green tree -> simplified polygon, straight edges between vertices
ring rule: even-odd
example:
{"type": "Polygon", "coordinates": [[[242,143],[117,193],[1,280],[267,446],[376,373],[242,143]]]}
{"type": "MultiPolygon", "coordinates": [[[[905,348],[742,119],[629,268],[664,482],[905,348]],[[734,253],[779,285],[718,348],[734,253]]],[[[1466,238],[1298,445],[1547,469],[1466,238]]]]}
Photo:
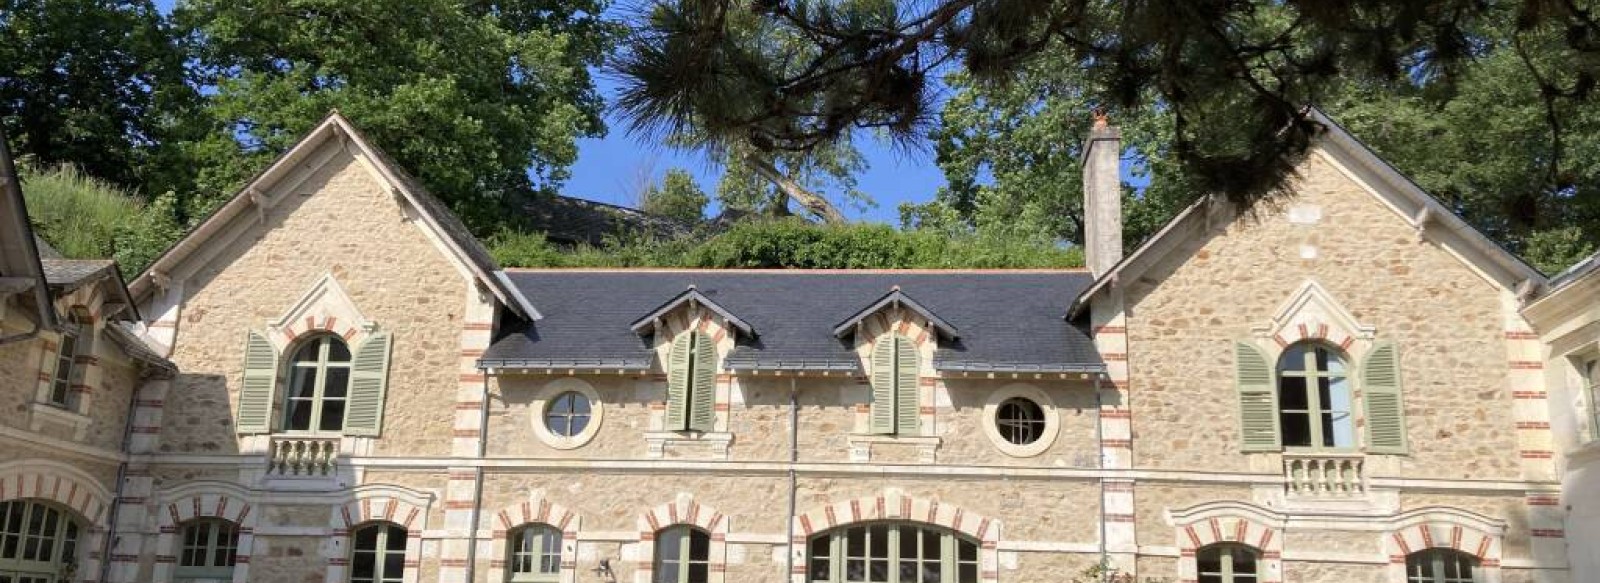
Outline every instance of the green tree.
{"type": "MultiPolygon", "coordinates": [[[[809,151],[867,129],[905,140],[919,139],[935,105],[934,76],[956,63],[978,83],[1004,85],[1043,57],[1083,73],[1085,100],[1120,118],[1125,111],[1153,107],[1170,114],[1170,154],[1197,192],[1224,194],[1242,203],[1280,193],[1318,130],[1303,107],[1323,100],[1334,86],[1354,79],[1382,85],[1409,83],[1448,88],[1488,41],[1499,38],[1550,58],[1531,81],[1542,103],[1589,100],[1600,74],[1600,24],[1588,2],[1445,0],[1272,1],[1168,0],[1111,3],[1088,0],[1009,2],[961,0],[909,3],[882,0],[657,0],[626,43],[616,67],[624,80],[621,104],[634,128],[643,131],[695,127],[715,139],[740,140],[766,152],[809,151]]],[[[1547,115],[1546,124],[1559,131],[1559,116],[1547,115]]],[[[1547,162],[1558,173],[1560,157],[1547,162]]]]}
{"type": "Polygon", "coordinates": [[[185,107],[192,106],[196,93],[185,83],[184,56],[159,12],[149,0],[109,2],[97,0],[0,0],[0,121],[13,141],[14,151],[48,167],[63,163],[75,165],[90,175],[130,186],[150,179],[150,158],[174,130],[185,107]]]}
{"type": "MultiPolygon", "coordinates": [[[[587,68],[598,63],[608,42],[609,28],[600,18],[606,0],[555,2],[540,0],[191,0],[180,5],[174,16],[198,44],[196,60],[216,90],[209,100],[209,135],[184,145],[188,158],[195,160],[197,189],[212,200],[236,187],[269,158],[287,148],[332,109],[338,109],[480,231],[503,219],[501,203],[559,184],[576,156],[576,138],[601,135],[600,103],[587,68]]],[[[203,200],[189,204],[193,214],[215,203],[203,200]]]]}
{"type": "Polygon", "coordinates": [[[703,220],[706,207],[710,201],[709,197],[698,185],[688,172],[681,169],[672,169],[667,172],[660,183],[649,187],[643,194],[641,210],[653,214],[674,218],[692,224],[703,220]]]}

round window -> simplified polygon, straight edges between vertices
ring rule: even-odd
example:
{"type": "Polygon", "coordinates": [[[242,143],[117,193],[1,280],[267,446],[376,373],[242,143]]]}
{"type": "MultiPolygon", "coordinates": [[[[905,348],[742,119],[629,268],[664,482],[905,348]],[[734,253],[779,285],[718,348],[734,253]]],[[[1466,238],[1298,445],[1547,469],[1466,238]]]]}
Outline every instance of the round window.
{"type": "Polygon", "coordinates": [[[1036,402],[1022,397],[1014,397],[1004,400],[999,406],[994,420],[1000,435],[1008,442],[1017,445],[1028,445],[1037,441],[1044,435],[1046,424],[1044,411],[1036,402]]]}
{"type": "Polygon", "coordinates": [[[549,400],[545,413],[545,423],[550,433],[557,436],[570,438],[582,434],[591,421],[591,404],[588,396],[576,391],[566,391],[549,400]]]}

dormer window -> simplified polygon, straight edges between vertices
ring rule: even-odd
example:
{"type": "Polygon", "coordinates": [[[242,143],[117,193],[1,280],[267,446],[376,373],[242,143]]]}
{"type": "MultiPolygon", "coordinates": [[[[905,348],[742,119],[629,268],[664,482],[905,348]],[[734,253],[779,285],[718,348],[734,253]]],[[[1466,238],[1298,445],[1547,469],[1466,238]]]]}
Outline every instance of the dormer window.
{"type": "Polygon", "coordinates": [[[287,393],[283,421],[285,431],[337,432],[343,429],[351,369],[351,353],[347,345],[338,337],[331,335],[318,335],[303,343],[295,352],[289,364],[287,393]]]}
{"type": "Polygon", "coordinates": [[[717,368],[715,342],[707,333],[696,330],[681,333],[672,343],[668,357],[668,392],[665,428],[672,431],[693,431],[708,432],[713,430],[715,425],[716,381],[717,368]]]}
{"type": "Polygon", "coordinates": [[[870,418],[871,432],[879,434],[908,435],[918,434],[920,429],[919,376],[919,359],[915,343],[904,335],[890,334],[880,337],[873,348],[871,365],[872,400],[870,418]]]}

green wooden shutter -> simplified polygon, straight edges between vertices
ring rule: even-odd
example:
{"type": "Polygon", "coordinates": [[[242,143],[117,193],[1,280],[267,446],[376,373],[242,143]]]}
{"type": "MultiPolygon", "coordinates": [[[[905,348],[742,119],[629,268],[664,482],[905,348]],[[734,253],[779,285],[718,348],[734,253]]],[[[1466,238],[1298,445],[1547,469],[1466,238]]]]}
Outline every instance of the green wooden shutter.
{"type": "Polygon", "coordinates": [[[686,402],[690,381],[691,342],[692,333],[686,333],[679,336],[672,344],[669,351],[667,371],[668,383],[665,422],[665,430],[687,430],[686,402]]]}
{"type": "Polygon", "coordinates": [[[1248,342],[1236,342],[1236,386],[1240,403],[1241,450],[1247,452],[1278,451],[1282,448],[1279,427],[1279,413],[1273,377],[1273,369],[1264,353],[1248,342]]]}
{"type": "Polygon", "coordinates": [[[1367,452],[1374,453],[1403,454],[1407,452],[1406,433],[1401,391],[1398,348],[1392,342],[1383,342],[1374,346],[1362,366],[1363,398],[1365,404],[1367,436],[1367,452]]]}
{"type": "Polygon", "coordinates": [[[872,402],[870,412],[870,432],[878,434],[892,434],[895,430],[895,385],[896,377],[894,369],[895,353],[893,336],[886,336],[877,342],[873,350],[871,361],[872,402]]]}
{"type": "Polygon", "coordinates": [[[277,377],[277,353],[267,337],[251,330],[247,335],[243,361],[244,370],[238,398],[236,429],[240,434],[266,433],[270,431],[270,424],[277,377]]]}
{"type": "Polygon", "coordinates": [[[919,433],[920,425],[919,374],[919,361],[915,344],[908,338],[896,335],[894,339],[896,355],[896,433],[914,435],[919,433]]]}
{"type": "Polygon", "coordinates": [[[391,350],[391,335],[386,332],[379,332],[372,335],[353,355],[350,385],[344,430],[345,435],[360,436],[378,436],[381,432],[382,419],[386,389],[386,380],[391,350]]]}
{"type": "Polygon", "coordinates": [[[690,393],[690,428],[697,431],[709,432],[715,429],[716,379],[718,371],[716,364],[716,347],[710,336],[702,332],[695,332],[695,360],[690,393]]]}

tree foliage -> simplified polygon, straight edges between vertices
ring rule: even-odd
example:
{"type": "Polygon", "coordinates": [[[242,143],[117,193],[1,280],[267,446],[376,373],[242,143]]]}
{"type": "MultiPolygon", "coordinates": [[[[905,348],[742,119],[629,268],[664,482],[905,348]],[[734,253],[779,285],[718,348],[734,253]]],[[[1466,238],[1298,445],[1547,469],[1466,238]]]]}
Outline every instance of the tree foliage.
{"type": "Polygon", "coordinates": [[[710,201],[709,196],[702,190],[689,173],[681,169],[672,169],[667,172],[659,184],[650,186],[644,193],[641,208],[644,212],[676,219],[691,224],[703,220],[706,207],[710,201]]]}
{"type": "Polygon", "coordinates": [[[502,265],[517,267],[643,267],[876,269],[899,268],[1065,268],[1082,266],[1082,256],[1078,249],[1039,245],[1023,240],[967,234],[952,236],[930,230],[904,231],[880,224],[819,225],[792,218],[741,222],[718,234],[701,233],[673,240],[632,239],[611,241],[604,246],[562,250],[549,243],[541,234],[503,231],[490,240],[491,252],[502,265]]]}
{"type": "Polygon", "coordinates": [[[601,134],[600,101],[586,68],[597,63],[606,45],[608,25],[599,19],[605,0],[190,0],[180,6],[174,16],[196,43],[198,64],[216,90],[209,98],[209,135],[184,146],[198,173],[192,178],[197,190],[212,197],[230,191],[273,156],[289,147],[332,109],[338,109],[473,225],[481,227],[494,223],[505,200],[558,184],[576,157],[576,138],[601,134]]]}
{"type": "Polygon", "coordinates": [[[1280,192],[1318,128],[1306,116],[1304,105],[1321,101],[1333,85],[1353,79],[1384,85],[1415,81],[1444,88],[1455,82],[1461,69],[1494,34],[1508,34],[1519,47],[1536,45],[1562,64],[1535,75],[1533,84],[1546,104],[1565,99],[1587,101],[1600,74],[1600,22],[1574,0],[1405,0],[1249,2],[1202,0],[1103,3],[1087,0],[1012,2],[965,0],[907,3],[884,0],[655,0],[644,25],[629,37],[616,68],[625,79],[621,102],[636,130],[673,132],[690,126],[720,139],[744,141],[763,151],[810,151],[866,127],[906,140],[917,140],[934,107],[929,88],[940,70],[959,64],[977,83],[1004,84],[1045,55],[1083,74],[1086,101],[1114,114],[1154,107],[1171,115],[1171,154],[1194,188],[1248,202],[1280,192]],[[803,50],[785,50],[798,38],[803,50]]]}
{"type": "Polygon", "coordinates": [[[87,0],[0,0],[0,121],[13,142],[13,151],[48,167],[64,163],[76,165],[88,174],[125,185],[138,184],[161,171],[151,167],[156,148],[173,136],[180,122],[175,116],[193,106],[196,94],[186,81],[183,65],[184,55],[158,11],[149,0],[110,2],[87,0]]]}

